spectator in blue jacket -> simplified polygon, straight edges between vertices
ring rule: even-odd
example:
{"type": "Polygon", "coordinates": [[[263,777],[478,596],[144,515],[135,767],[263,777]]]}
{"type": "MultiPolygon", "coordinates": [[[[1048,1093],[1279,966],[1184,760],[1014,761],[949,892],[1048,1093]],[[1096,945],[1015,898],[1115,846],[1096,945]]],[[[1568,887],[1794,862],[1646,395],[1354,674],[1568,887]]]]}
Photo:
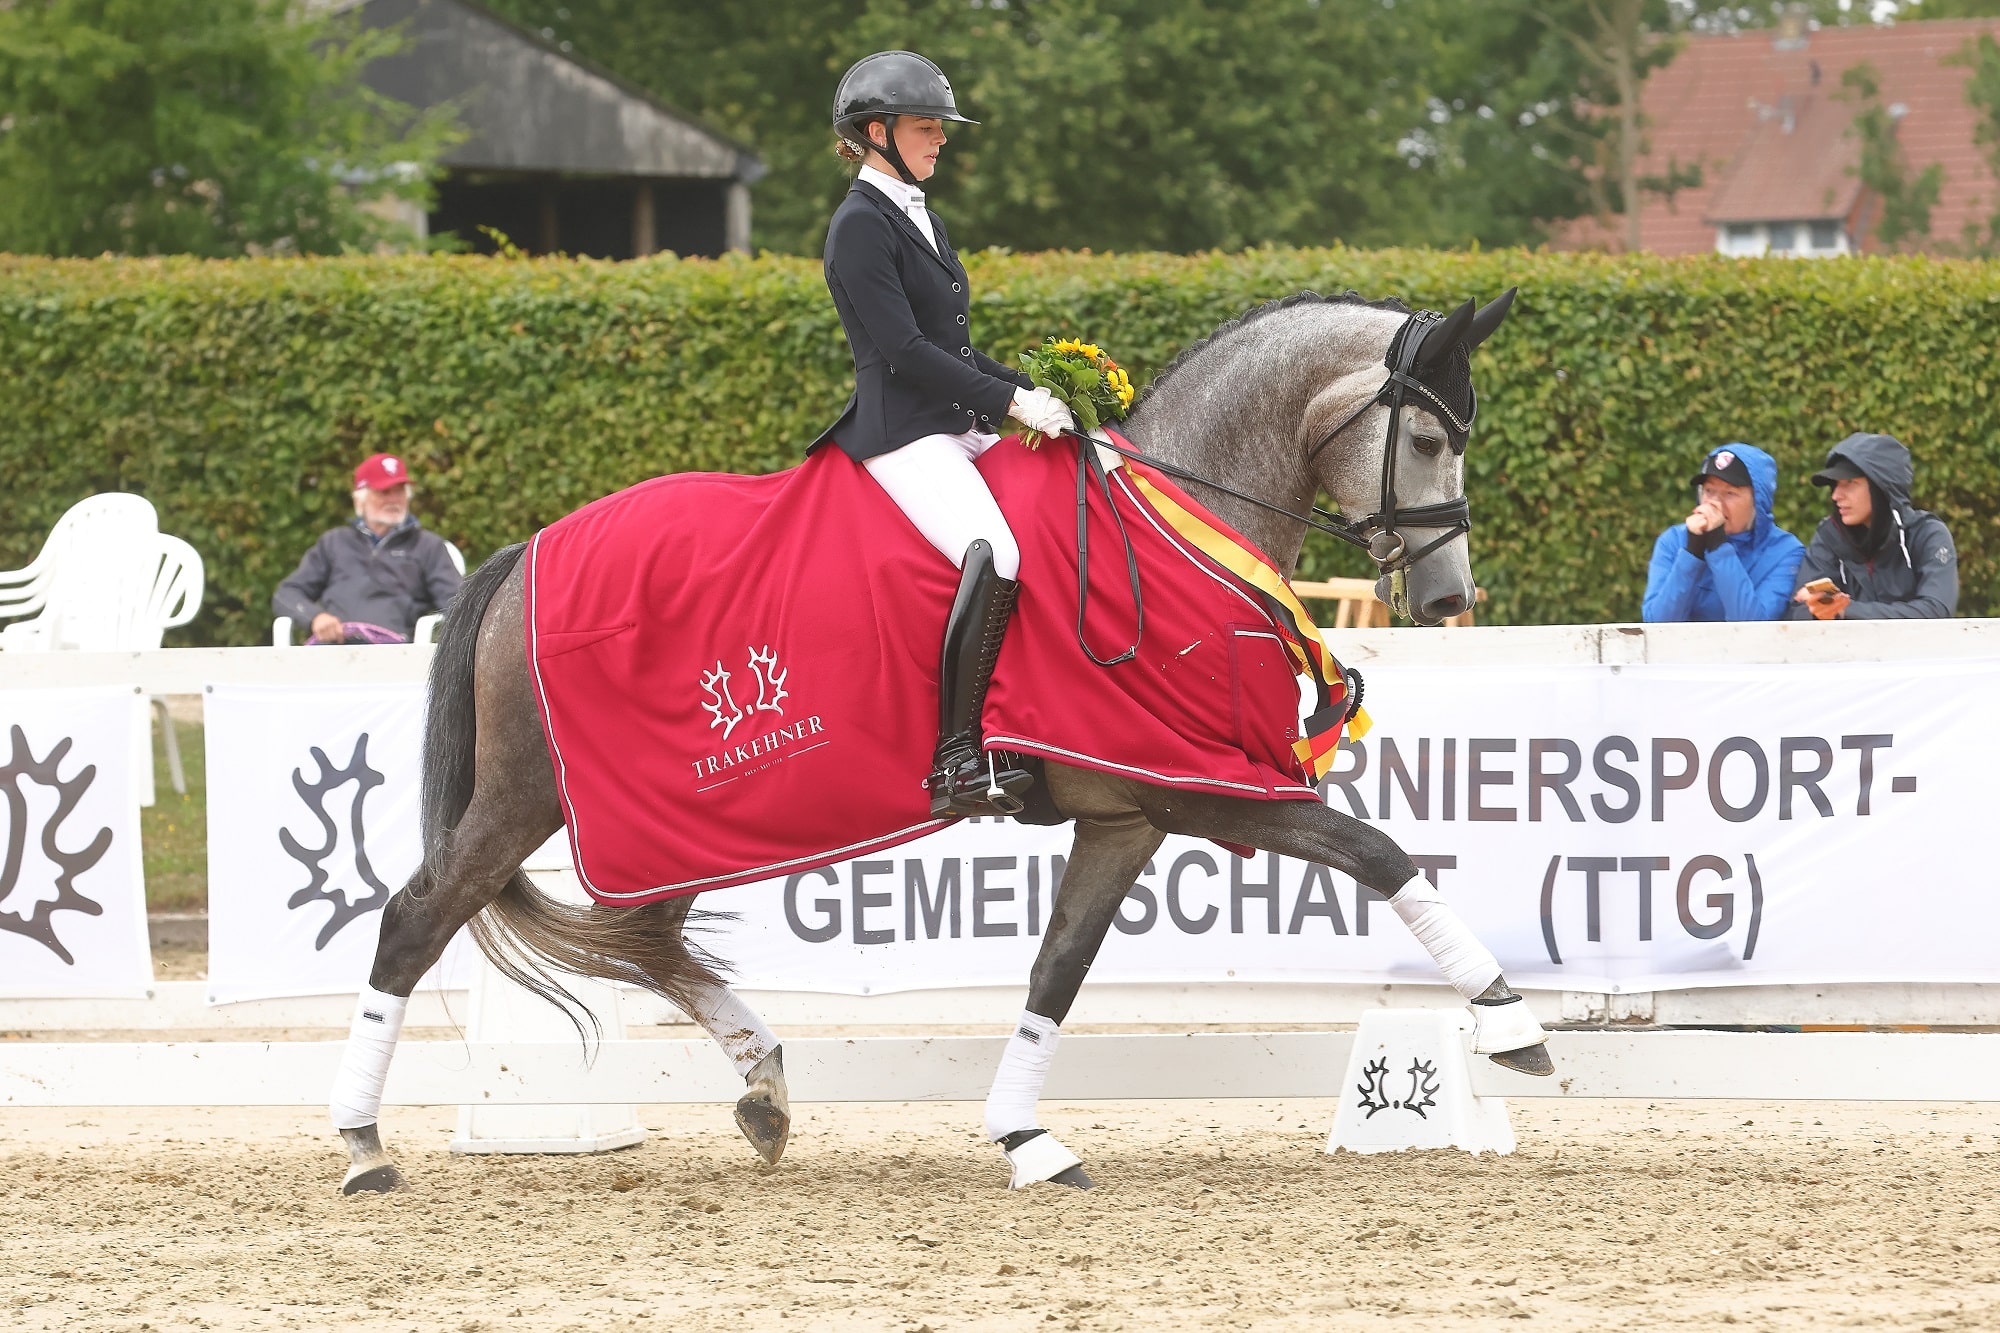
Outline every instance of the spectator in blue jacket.
{"type": "Polygon", "coordinates": [[[1805,550],[1798,538],[1775,525],[1772,506],[1777,484],[1777,465],[1768,453],[1748,444],[1732,443],[1710,451],[1694,481],[1697,505],[1687,519],[1664,532],[1653,547],[1642,617],[1647,622],[1775,620],[1783,616],[1792,599],[1794,576],[1805,550]]]}

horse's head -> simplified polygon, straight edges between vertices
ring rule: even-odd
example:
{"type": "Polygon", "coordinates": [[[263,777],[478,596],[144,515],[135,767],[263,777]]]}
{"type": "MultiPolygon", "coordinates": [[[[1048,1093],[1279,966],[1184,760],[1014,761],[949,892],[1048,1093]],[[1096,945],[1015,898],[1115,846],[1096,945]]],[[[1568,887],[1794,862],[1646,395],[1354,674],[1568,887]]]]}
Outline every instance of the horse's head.
{"type": "Polygon", "coordinates": [[[1381,573],[1377,594],[1391,603],[1394,575],[1403,575],[1407,614],[1418,624],[1434,625],[1471,607],[1475,593],[1466,537],[1469,521],[1462,460],[1478,403],[1471,380],[1470,353],[1503,323],[1515,292],[1512,288],[1482,308],[1468,300],[1446,317],[1425,311],[1374,322],[1376,337],[1387,341],[1379,363],[1345,370],[1314,395],[1305,415],[1306,460],[1314,481],[1336,501],[1344,518],[1367,543],[1381,573]]]}
{"type": "Polygon", "coordinates": [[[1470,607],[1475,592],[1467,553],[1463,457],[1474,409],[1469,354],[1505,320],[1513,290],[1480,309],[1469,301],[1447,316],[1412,311],[1395,301],[1369,302],[1352,293],[1330,299],[1308,292],[1267,303],[1190,347],[1152,382],[1127,424],[1128,433],[1149,454],[1182,469],[1200,497],[1288,572],[1296,565],[1314,495],[1324,489],[1342,511],[1331,527],[1348,540],[1367,545],[1383,575],[1386,601],[1393,572],[1402,571],[1410,616],[1431,625],[1470,607]]]}

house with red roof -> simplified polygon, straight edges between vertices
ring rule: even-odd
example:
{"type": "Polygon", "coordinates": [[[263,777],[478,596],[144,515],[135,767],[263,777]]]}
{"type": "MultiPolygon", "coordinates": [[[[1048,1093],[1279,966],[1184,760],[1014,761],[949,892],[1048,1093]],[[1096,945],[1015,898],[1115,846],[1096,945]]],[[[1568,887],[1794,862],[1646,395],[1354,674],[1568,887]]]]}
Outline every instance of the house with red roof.
{"type": "MultiPolygon", "coordinates": [[[[1911,242],[1914,249],[1949,248],[2000,210],[2000,186],[1973,136],[1979,114],[1964,99],[1969,69],[1948,59],[1983,32],[2000,39],[2000,20],[1978,19],[1813,29],[1796,26],[1690,38],[1670,63],[1649,75],[1641,94],[1647,144],[1638,175],[1658,179],[1699,166],[1701,183],[1666,194],[1642,191],[1638,212],[1641,249],[1664,254],[1831,256],[1877,250],[1881,203],[1856,175],[1862,146],[1852,127],[1859,107],[1841,77],[1863,61],[1872,66],[1911,179],[1935,163],[1943,170],[1942,191],[1930,217],[1929,241],[1911,242]]],[[[1618,248],[1623,220],[1580,219],[1560,229],[1558,243],[1568,248],[1618,248]]]]}

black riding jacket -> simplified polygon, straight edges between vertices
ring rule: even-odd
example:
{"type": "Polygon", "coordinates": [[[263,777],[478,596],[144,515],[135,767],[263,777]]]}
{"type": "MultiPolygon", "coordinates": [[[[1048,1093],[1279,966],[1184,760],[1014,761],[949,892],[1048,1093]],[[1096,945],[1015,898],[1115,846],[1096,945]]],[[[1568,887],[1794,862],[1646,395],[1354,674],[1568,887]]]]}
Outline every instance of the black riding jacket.
{"type": "Polygon", "coordinates": [[[856,387],[842,415],[808,447],[833,442],[856,461],[887,453],[926,435],[1000,430],[1016,389],[1034,387],[1026,373],[1010,369],[973,348],[969,334],[969,282],[935,211],[928,215],[938,244],[934,251],[912,220],[875,188],[857,180],[829,223],[823,271],[855,360],[856,387]]]}

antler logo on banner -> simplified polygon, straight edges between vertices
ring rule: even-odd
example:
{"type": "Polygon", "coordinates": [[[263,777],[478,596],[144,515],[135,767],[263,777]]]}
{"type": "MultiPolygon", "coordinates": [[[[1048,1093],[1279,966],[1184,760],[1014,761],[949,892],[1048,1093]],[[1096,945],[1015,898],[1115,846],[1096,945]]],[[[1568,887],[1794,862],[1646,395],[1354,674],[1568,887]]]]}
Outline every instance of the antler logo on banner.
{"type": "Polygon", "coordinates": [[[76,960],[55,934],[53,915],[60,910],[102,916],[104,906],[75,890],[75,879],[98,864],[110,847],[114,836],[110,827],[100,828],[83,849],[69,853],[61,850],[62,824],[74,810],[97,775],[96,765],[86,765],[66,782],[59,777],[59,766],[73,745],[73,737],[64,737],[37,761],[21,726],[11,727],[12,756],[0,770],[0,799],[6,810],[4,861],[0,861],[0,930],[18,933],[43,945],[69,966],[76,960]]]}
{"type": "Polygon", "coordinates": [[[316,937],[315,950],[321,950],[352,921],[384,906],[392,893],[373,869],[367,851],[364,806],[367,794],[385,781],[384,775],[370,766],[365,755],[370,735],[362,732],[345,767],[334,769],[322,748],[310,746],[310,753],[318,768],[318,778],[308,782],[301,767],[294,770],[292,780],[295,790],[322,827],[325,843],[318,848],[305,848],[287,828],[278,830],[283,849],[309,873],[309,883],[291,896],[287,905],[294,910],[315,902],[327,902],[333,912],[316,937]],[[348,781],[356,784],[349,809],[349,857],[334,858],[341,844],[340,831],[325,806],[331,794],[348,781]],[[344,873],[336,880],[328,861],[344,873]],[[354,891],[364,885],[366,892],[354,891]]]}

